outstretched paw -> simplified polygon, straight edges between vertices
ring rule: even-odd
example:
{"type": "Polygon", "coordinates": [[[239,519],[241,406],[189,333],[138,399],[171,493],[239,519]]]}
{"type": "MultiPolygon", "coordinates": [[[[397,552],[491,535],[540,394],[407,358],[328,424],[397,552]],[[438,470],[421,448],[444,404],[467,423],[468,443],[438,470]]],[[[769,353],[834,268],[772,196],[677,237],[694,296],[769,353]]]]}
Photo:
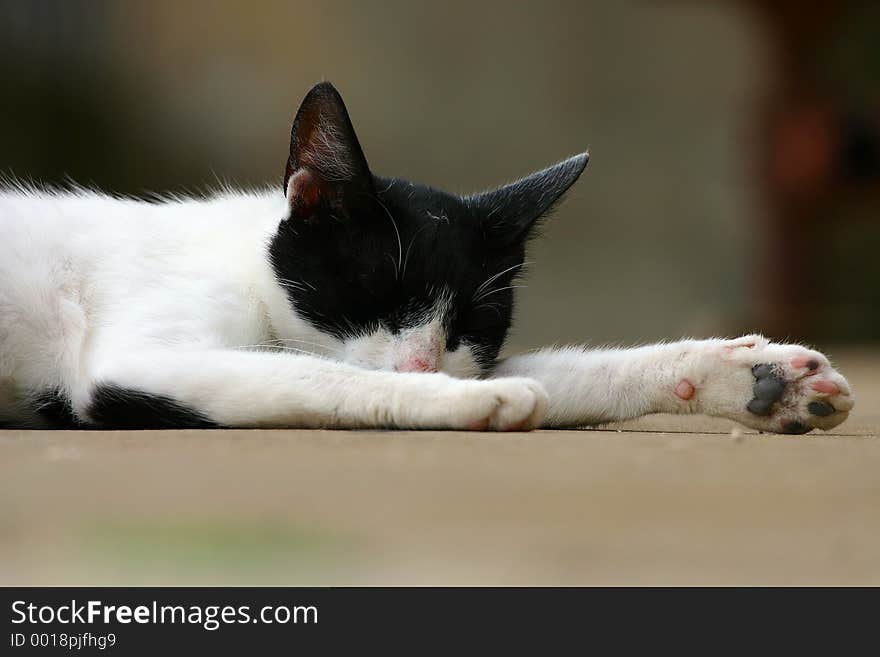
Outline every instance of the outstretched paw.
{"type": "Polygon", "coordinates": [[[845,420],[854,403],[849,387],[845,379],[832,368],[826,357],[820,353],[795,346],[767,345],[790,351],[777,360],[756,364],[750,369],[755,380],[752,388],[753,396],[746,407],[750,414],[777,423],[778,431],[791,434],[803,434],[814,428],[831,429],[845,420]]]}
{"type": "Polygon", "coordinates": [[[528,378],[514,377],[479,381],[468,381],[459,383],[460,398],[454,402],[446,419],[452,428],[479,431],[529,431],[538,427],[546,416],[548,405],[547,393],[537,381],[528,378]]]}
{"type": "Polygon", "coordinates": [[[774,344],[759,336],[751,336],[721,343],[720,357],[714,372],[707,370],[703,376],[703,412],[728,417],[758,430],[791,434],[803,434],[815,428],[828,430],[843,422],[854,405],[851,389],[845,378],[834,369],[824,354],[796,345],[774,344]]]}

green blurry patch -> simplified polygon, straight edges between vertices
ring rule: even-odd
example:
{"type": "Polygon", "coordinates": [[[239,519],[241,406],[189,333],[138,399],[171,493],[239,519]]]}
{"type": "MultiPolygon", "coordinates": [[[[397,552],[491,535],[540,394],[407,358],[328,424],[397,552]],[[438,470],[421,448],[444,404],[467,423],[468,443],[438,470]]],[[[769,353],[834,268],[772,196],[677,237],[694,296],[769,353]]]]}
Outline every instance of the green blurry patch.
{"type": "Polygon", "coordinates": [[[160,521],[140,521],[103,523],[93,527],[79,539],[80,556],[102,580],[109,579],[133,584],[158,582],[171,583],[198,582],[217,584],[328,584],[342,571],[349,571],[364,554],[364,541],[351,536],[310,527],[298,527],[279,521],[251,522],[190,520],[160,521]]]}

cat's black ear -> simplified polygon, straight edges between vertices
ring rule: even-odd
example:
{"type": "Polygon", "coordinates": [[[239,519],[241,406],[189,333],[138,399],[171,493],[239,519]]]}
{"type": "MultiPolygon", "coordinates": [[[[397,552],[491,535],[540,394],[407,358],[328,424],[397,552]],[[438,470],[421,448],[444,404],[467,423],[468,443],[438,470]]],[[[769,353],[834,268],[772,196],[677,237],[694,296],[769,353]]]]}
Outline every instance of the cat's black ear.
{"type": "Polygon", "coordinates": [[[341,96],[330,82],[320,82],[308,92],[298,111],[291,130],[290,153],[285,172],[283,186],[291,207],[291,217],[306,218],[313,216],[322,204],[345,205],[357,198],[370,194],[373,179],[341,96]]]}
{"type": "Polygon", "coordinates": [[[583,172],[589,160],[589,154],[585,152],[497,189],[477,194],[464,199],[483,223],[487,236],[501,244],[509,244],[526,239],[539,218],[547,214],[583,172]]]}

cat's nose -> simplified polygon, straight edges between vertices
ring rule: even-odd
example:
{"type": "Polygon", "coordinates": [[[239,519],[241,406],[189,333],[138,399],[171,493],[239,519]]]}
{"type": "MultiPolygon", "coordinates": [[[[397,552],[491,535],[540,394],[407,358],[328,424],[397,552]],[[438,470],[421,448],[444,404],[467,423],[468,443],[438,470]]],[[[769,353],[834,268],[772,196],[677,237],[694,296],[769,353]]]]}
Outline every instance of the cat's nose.
{"type": "Polygon", "coordinates": [[[423,358],[410,358],[396,367],[397,371],[402,372],[438,372],[436,362],[427,360],[423,358]]]}

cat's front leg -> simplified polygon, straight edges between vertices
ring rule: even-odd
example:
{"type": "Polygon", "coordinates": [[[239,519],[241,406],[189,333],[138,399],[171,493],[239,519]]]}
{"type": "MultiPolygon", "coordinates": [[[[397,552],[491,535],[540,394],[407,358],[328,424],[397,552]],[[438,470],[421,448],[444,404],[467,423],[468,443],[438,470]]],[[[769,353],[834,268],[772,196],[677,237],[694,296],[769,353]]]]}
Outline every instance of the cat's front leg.
{"type": "Polygon", "coordinates": [[[494,374],[501,376],[530,376],[540,381],[551,396],[546,426],[565,426],[601,423],[632,418],[656,412],[703,414],[729,418],[758,430],[788,433],[804,433],[814,428],[830,429],[844,421],[853,406],[853,399],[849,385],[822,354],[796,345],[773,344],[761,336],[748,336],[733,340],[691,340],[627,349],[588,349],[576,347],[547,350],[513,357],[497,364],[494,374]]]}
{"type": "Polygon", "coordinates": [[[371,371],[320,358],[300,355],[220,349],[150,349],[119,353],[108,353],[93,359],[88,382],[76,385],[71,396],[77,417],[87,425],[110,428],[261,427],[304,428],[414,428],[492,430],[529,430],[542,423],[547,407],[547,395],[539,383],[522,377],[487,381],[454,379],[443,374],[371,371]]]}

